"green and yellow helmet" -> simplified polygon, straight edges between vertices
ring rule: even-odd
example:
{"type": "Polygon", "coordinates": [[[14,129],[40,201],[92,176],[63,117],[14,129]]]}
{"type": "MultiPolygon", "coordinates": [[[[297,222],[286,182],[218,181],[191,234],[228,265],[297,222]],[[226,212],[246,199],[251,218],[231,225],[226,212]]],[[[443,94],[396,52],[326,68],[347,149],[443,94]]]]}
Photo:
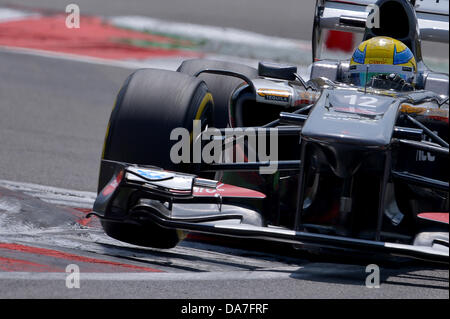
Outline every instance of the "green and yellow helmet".
{"type": "Polygon", "coordinates": [[[390,75],[395,74],[399,76],[409,83],[413,83],[417,67],[416,61],[412,52],[407,46],[400,41],[389,37],[382,36],[378,36],[365,41],[358,46],[354,52],[350,62],[349,73],[350,83],[360,86],[363,86],[375,76],[382,74],[390,75]]]}

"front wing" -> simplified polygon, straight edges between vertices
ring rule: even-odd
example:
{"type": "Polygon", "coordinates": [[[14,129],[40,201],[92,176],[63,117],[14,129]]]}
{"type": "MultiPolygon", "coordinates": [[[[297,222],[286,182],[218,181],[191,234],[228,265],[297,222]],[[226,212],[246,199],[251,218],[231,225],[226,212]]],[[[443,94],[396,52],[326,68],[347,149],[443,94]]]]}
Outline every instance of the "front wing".
{"type": "Polygon", "coordinates": [[[439,249],[427,246],[417,246],[370,240],[366,240],[298,231],[275,226],[265,225],[261,217],[256,211],[234,204],[240,200],[251,202],[264,200],[265,195],[259,192],[239,187],[223,184],[216,181],[199,178],[194,175],[167,171],[154,167],[142,167],[116,162],[108,161],[114,168],[114,176],[99,194],[94,204],[93,211],[87,217],[94,215],[102,219],[122,223],[138,223],[143,220],[155,223],[161,227],[186,231],[240,238],[256,239],[294,244],[307,247],[314,246],[357,252],[369,252],[447,263],[449,255],[448,249],[439,249]],[[128,207],[129,198],[138,194],[138,198],[128,207]],[[122,210],[120,214],[113,213],[118,210],[122,210]]]}

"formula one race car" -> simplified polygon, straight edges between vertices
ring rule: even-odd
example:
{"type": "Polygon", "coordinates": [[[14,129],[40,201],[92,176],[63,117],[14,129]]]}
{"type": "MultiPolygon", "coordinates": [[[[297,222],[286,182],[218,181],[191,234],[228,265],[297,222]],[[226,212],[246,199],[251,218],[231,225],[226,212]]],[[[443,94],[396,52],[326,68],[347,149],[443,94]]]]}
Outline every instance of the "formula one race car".
{"type": "Polygon", "coordinates": [[[308,81],[297,74],[297,67],[260,62],[258,69],[232,63],[200,59],[184,61],[177,71],[141,69],[130,75],[119,92],[109,123],[102,156],[97,199],[92,214],[99,217],[106,233],[116,239],[138,245],[160,248],[173,248],[189,232],[290,243],[299,248],[323,248],[349,253],[368,252],[448,263],[449,177],[448,162],[449,74],[433,72],[422,62],[421,39],[448,42],[448,2],[420,1],[420,5],[404,0],[352,0],[340,1],[317,0],[313,36],[313,61],[308,81]],[[363,32],[363,42],[357,46],[350,60],[344,61],[320,59],[321,34],[324,28],[363,32]],[[378,13],[379,23],[365,24],[378,13]]]}

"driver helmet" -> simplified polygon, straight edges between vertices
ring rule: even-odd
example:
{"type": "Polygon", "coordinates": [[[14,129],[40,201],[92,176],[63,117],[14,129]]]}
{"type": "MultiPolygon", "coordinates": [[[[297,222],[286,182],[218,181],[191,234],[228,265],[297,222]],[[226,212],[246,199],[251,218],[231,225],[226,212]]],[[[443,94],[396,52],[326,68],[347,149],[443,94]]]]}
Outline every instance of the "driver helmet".
{"type": "Polygon", "coordinates": [[[369,85],[374,77],[383,78],[401,78],[407,83],[414,84],[415,76],[417,65],[412,51],[402,42],[390,37],[378,36],[362,42],[355,50],[351,59],[349,69],[349,82],[357,86],[362,86],[369,85]]]}

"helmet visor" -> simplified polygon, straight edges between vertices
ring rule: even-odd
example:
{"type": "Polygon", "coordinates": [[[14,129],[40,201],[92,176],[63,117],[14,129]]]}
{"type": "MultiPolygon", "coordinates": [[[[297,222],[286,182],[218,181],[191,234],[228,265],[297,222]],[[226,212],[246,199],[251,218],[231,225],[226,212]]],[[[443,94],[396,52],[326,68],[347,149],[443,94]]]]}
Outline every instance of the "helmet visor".
{"type": "Polygon", "coordinates": [[[380,75],[384,75],[397,74],[407,82],[412,83],[414,76],[414,72],[412,67],[402,66],[370,64],[364,65],[351,65],[349,68],[349,83],[357,86],[361,86],[370,85],[372,78],[380,75]]]}

